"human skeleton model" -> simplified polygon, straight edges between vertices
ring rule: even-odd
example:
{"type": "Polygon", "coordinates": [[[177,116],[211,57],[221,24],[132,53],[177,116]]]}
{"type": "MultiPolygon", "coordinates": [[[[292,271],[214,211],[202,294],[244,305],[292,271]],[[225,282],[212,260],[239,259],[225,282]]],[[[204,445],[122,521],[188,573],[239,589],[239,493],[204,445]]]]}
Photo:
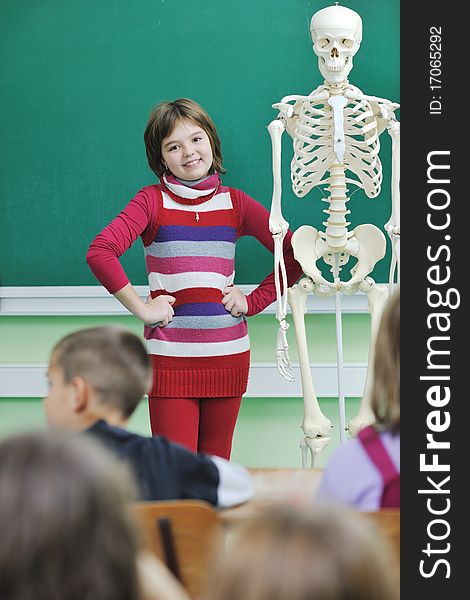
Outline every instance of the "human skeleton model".
{"type": "Polygon", "coordinates": [[[366,95],[347,80],[362,39],[362,21],[357,13],[345,7],[335,5],[321,10],[313,15],[310,26],[314,51],[318,58],[319,70],[326,81],[307,96],[289,95],[272,106],[280,111],[278,117],[268,127],[272,142],[274,187],[269,225],[274,238],[278,331],[276,354],[278,370],[288,380],[293,380],[286,334],[288,326],[285,320],[288,302],[292,311],[298,349],[304,402],[302,457],[304,467],[309,450],[311,466],[315,457],[330,440],[331,422],[322,414],[314,389],[310,366],[304,318],[308,293],[323,296],[335,296],[336,314],[341,441],[346,433],[342,387],[341,294],[366,293],[371,317],[371,336],[364,393],[358,413],[347,425],[351,436],[374,420],[369,401],[375,337],[383,308],[395,279],[399,278],[399,124],[393,112],[400,106],[386,99],[366,95]],[[292,237],[293,252],[305,275],[296,285],[288,289],[282,250],[283,240],[289,226],[281,212],[281,139],[285,129],[292,138],[294,155],[291,165],[292,191],[301,198],[316,186],[326,186],[328,208],[324,212],[328,215],[325,232],[308,225],[301,226],[292,237]],[[369,198],[375,198],[381,191],[382,173],[379,136],[386,128],[392,139],[392,209],[390,219],[384,227],[391,239],[392,255],[388,286],[376,284],[369,275],[378,261],[385,256],[386,240],[384,235],[374,224],[362,224],[349,232],[347,218],[347,183],[361,188],[369,198]],[[340,271],[352,256],[357,260],[347,281],[340,280],[340,271]],[[320,259],[330,266],[333,282],[324,278],[317,264],[320,259]]]}

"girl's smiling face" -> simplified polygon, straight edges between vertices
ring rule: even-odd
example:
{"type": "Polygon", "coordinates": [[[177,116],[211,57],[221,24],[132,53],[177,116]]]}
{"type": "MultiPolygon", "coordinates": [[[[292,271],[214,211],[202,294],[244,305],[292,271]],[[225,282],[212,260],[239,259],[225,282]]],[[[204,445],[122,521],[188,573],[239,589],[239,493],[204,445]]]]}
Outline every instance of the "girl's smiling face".
{"type": "Polygon", "coordinates": [[[161,149],[163,160],[168,170],[176,177],[183,180],[195,180],[200,179],[208,175],[213,163],[213,154],[209,138],[205,131],[197,124],[184,118],[177,121],[175,126],[171,133],[163,140],[161,149]]]}

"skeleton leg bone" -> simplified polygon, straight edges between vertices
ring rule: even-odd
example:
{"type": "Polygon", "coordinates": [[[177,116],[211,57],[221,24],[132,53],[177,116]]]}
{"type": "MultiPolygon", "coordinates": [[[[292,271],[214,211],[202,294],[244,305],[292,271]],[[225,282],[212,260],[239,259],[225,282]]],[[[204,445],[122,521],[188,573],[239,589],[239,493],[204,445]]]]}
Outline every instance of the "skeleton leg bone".
{"type": "Polygon", "coordinates": [[[324,445],[330,440],[329,436],[331,428],[331,421],[324,416],[321,410],[314,390],[308,350],[304,315],[305,315],[307,297],[313,288],[311,280],[307,278],[302,278],[300,282],[288,290],[288,297],[292,312],[296,335],[299,358],[304,404],[304,419],[301,427],[306,437],[307,446],[309,444],[308,439],[323,436],[328,439],[324,445]]]}
{"type": "Polygon", "coordinates": [[[357,415],[349,422],[348,427],[349,433],[354,436],[363,428],[373,423],[375,419],[370,406],[372,386],[373,382],[373,365],[375,353],[375,341],[382,313],[389,294],[388,286],[376,283],[369,277],[364,280],[359,289],[367,295],[368,303],[367,307],[371,317],[371,329],[367,369],[365,385],[362,399],[357,415]]]}
{"type": "Polygon", "coordinates": [[[324,448],[330,441],[330,437],[321,437],[311,438],[305,437],[300,443],[300,447],[302,455],[302,467],[303,469],[307,467],[314,468],[315,464],[315,458],[324,448]],[[309,453],[310,458],[309,465],[307,465],[307,453],[309,453]]]}
{"type": "MultiPolygon", "coordinates": [[[[301,450],[302,460],[302,469],[305,469],[307,466],[307,453],[308,451],[305,439],[302,439],[299,446],[301,450]]],[[[312,457],[311,456],[310,467],[313,467],[312,457]]]]}

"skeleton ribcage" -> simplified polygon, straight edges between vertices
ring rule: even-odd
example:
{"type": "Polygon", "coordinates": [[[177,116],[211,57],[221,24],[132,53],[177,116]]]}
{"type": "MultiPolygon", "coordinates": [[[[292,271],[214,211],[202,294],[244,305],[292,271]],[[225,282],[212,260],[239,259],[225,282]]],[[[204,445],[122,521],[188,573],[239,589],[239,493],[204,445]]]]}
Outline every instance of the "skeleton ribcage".
{"type": "MultiPolygon", "coordinates": [[[[299,117],[292,132],[294,155],[291,165],[291,175],[293,191],[299,197],[305,196],[314,186],[328,184],[328,179],[322,180],[332,164],[339,164],[333,146],[333,108],[323,101],[317,102],[303,101],[300,105],[299,117]]],[[[382,177],[382,169],[379,157],[380,144],[377,123],[368,100],[350,100],[344,109],[345,152],[342,164],[346,173],[346,182],[354,184],[363,189],[368,197],[376,197],[380,192],[382,177]]]]}

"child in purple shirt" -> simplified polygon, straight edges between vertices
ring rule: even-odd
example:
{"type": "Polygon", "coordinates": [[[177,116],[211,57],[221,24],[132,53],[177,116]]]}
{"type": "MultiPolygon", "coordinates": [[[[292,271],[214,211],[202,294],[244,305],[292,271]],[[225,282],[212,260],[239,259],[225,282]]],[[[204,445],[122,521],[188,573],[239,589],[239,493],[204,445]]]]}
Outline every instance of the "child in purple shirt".
{"type": "Polygon", "coordinates": [[[400,293],[397,289],[388,301],[382,317],[376,341],[374,365],[374,381],[372,393],[372,407],[376,423],[360,431],[357,437],[340,446],[332,456],[326,466],[316,496],[317,500],[353,506],[364,511],[375,511],[381,508],[400,508],[400,293]]]}

